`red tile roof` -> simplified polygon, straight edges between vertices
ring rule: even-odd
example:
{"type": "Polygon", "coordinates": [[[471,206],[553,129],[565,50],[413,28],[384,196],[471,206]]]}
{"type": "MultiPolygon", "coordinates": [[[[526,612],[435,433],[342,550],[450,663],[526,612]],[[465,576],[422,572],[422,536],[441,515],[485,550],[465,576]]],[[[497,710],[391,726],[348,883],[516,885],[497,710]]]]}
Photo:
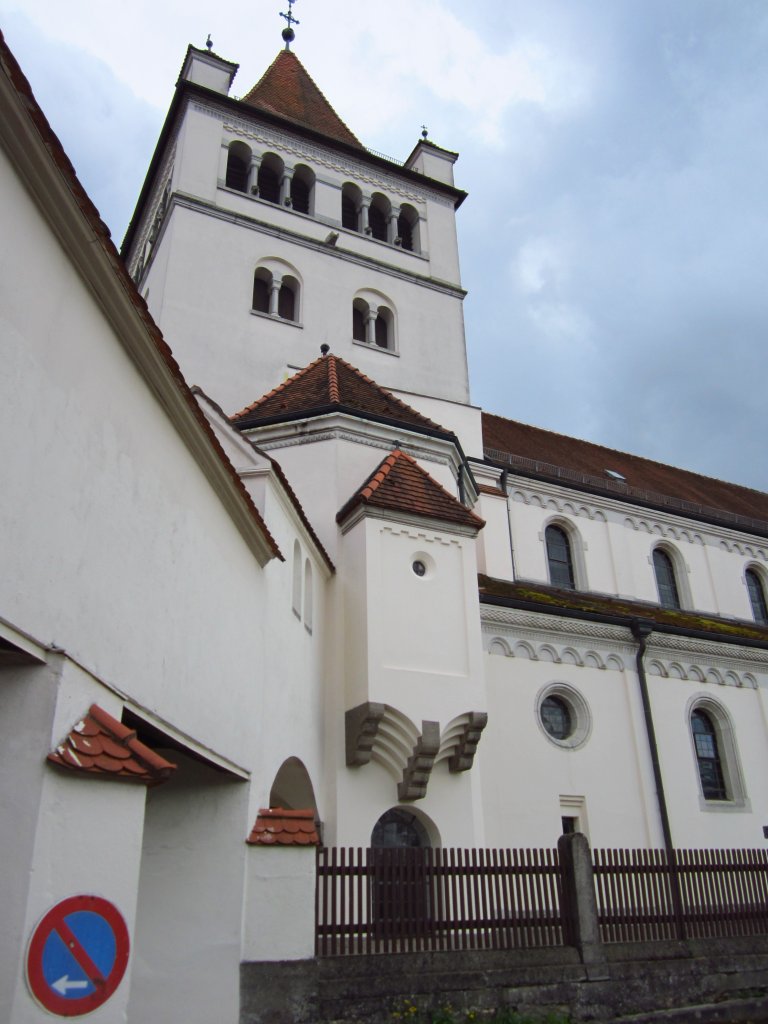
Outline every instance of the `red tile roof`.
{"type": "Polygon", "coordinates": [[[318,846],[320,842],[315,820],[315,809],[291,810],[280,808],[261,808],[253,828],[247,840],[250,845],[318,846]]]}
{"type": "Polygon", "coordinates": [[[408,454],[400,450],[395,450],[377,468],[337,514],[337,522],[342,523],[355,508],[362,505],[445,521],[479,530],[485,525],[484,520],[468,509],[438,483],[408,454]]]}
{"type": "Polygon", "coordinates": [[[416,411],[339,357],[331,354],[319,358],[269,393],[229,418],[241,431],[267,420],[283,418],[287,419],[329,412],[334,409],[343,409],[366,414],[413,427],[448,433],[444,428],[416,411]]]}
{"type": "Polygon", "coordinates": [[[768,531],[768,494],[673,467],[487,413],[482,413],[482,421],[485,455],[495,461],[507,461],[499,456],[506,452],[513,457],[509,464],[538,476],[558,478],[557,469],[567,470],[558,479],[566,485],[570,482],[605,491],[613,496],[635,498],[645,504],[717,520],[724,518],[731,525],[768,531]],[[616,481],[606,470],[621,474],[626,482],[616,481]],[[731,517],[744,517],[742,521],[731,517]]]}
{"type": "Polygon", "coordinates": [[[281,50],[273,62],[256,85],[242,99],[243,103],[294,122],[304,127],[323,134],[334,140],[363,148],[361,143],[339,117],[292,50],[281,50]]]}
{"type": "Polygon", "coordinates": [[[177,766],[166,760],[136,738],[136,732],[125,726],[94,703],[84,718],[75,725],[65,740],[48,755],[47,760],[60,767],[80,773],[101,777],[128,779],[153,786],[163,781],[175,771],[177,766]]]}

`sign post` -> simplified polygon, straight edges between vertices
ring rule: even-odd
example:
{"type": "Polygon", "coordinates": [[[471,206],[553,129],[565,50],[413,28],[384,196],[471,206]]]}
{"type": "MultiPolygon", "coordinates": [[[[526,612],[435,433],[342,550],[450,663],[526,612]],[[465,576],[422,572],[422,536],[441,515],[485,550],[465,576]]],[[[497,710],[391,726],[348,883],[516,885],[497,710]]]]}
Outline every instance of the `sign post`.
{"type": "Polygon", "coordinates": [[[48,911],[34,930],[29,943],[26,961],[27,984],[34,998],[47,1011],[62,1017],[72,1017],[87,1014],[106,1002],[118,987],[127,967],[130,949],[128,929],[122,916],[114,905],[101,897],[90,895],[76,895],[63,900],[48,911]]]}

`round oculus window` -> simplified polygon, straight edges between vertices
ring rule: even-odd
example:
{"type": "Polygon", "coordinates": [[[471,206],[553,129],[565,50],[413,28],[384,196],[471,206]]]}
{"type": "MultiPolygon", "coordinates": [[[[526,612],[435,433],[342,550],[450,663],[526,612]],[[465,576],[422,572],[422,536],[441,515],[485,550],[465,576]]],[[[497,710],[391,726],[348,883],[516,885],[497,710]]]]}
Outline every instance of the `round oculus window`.
{"type": "Polygon", "coordinates": [[[415,574],[419,577],[424,577],[427,571],[425,563],[418,559],[413,561],[412,565],[412,569],[415,574]]]}
{"type": "Polygon", "coordinates": [[[589,708],[581,694],[568,684],[558,682],[548,685],[539,693],[536,703],[537,721],[545,736],[555,745],[570,749],[580,748],[588,739],[591,731],[592,720],[589,708]]]}
{"type": "Polygon", "coordinates": [[[541,702],[540,711],[542,723],[545,730],[550,736],[557,740],[565,740],[570,736],[573,730],[573,716],[569,705],[560,696],[548,696],[541,702]]]}

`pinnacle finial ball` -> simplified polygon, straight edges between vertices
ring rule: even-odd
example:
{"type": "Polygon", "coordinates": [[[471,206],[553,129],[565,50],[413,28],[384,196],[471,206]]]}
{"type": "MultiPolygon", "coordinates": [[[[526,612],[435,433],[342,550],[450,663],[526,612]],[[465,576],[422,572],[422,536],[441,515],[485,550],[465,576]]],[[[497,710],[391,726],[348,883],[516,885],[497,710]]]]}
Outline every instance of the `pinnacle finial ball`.
{"type": "Polygon", "coordinates": [[[213,45],[210,33],[209,32],[206,42],[206,46],[209,51],[211,50],[213,45]]]}
{"type": "Polygon", "coordinates": [[[295,38],[295,33],[293,29],[289,26],[282,30],[282,37],[285,42],[289,45],[295,38]]]}
{"type": "Polygon", "coordinates": [[[320,347],[321,353],[322,356],[326,356],[330,350],[330,346],[326,343],[322,343],[320,347]]]}

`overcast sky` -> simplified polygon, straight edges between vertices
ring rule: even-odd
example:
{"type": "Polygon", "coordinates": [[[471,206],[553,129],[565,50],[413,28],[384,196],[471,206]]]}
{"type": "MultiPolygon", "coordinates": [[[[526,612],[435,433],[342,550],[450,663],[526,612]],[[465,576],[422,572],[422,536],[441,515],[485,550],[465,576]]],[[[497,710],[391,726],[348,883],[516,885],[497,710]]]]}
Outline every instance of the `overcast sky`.
{"type": "MultiPolygon", "coordinates": [[[[458,214],[472,398],[489,411],[768,491],[765,343],[768,337],[768,6],[767,0],[512,0],[483,4],[454,0],[296,0],[297,54],[339,113],[366,145],[403,160],[426,122],[432,141],[461,153],[455,181],[470,194],[458,214]]],[[[135,0],[130,4],[97,4],[90,0],[0,0],[0,26],[92,198],[119,245],[135,202],[189,41],[201,47],[210,31],[216,53],[241,64],[232,93],[244,94],[277,54],[287,0],[233,0],[213,6],[200,0],[135,0]]]]}

